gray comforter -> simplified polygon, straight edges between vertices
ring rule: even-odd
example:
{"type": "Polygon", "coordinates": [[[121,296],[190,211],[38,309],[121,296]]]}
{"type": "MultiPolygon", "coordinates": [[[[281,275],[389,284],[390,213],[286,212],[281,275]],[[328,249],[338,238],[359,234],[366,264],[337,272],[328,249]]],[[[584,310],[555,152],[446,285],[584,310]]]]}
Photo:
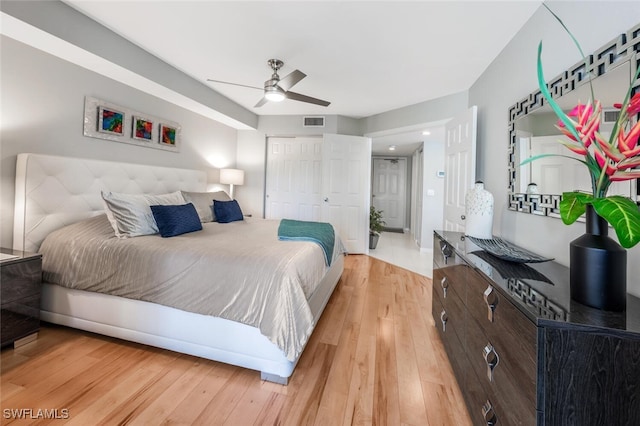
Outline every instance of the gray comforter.
{"type": "MultiPolygon", "coordinates": [[[[327,271],[322,250],[316,243],[277,240],[278,221],[253,219],[225,224],[215,222],[203,224],[204,230],[170,238],[154,235],[123,239],[117,239],[105,215],[101,215],[62,228],[50,234],[42,244],[44,281],[74,289],[97,292],[156,303],[195,313],[220,317],[256,327],[285,353],[287,359],[294,360],[301,352],[314,327],[312,314],[307,301],[327,271]]],[[[340,254],[342,245],[338,240],[335,245],[334,257],[340,254]]]]}

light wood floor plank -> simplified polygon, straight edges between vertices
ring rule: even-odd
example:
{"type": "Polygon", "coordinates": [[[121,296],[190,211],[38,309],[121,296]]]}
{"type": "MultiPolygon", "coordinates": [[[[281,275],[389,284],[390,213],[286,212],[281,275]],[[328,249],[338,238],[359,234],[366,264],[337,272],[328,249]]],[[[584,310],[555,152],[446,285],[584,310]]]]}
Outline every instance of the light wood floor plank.
{"type": "MultiPolygon", "coordinates": [[[[69,409],[71,425],[106,424],[227,425],[393,425],[463,426],[471,424],[461,395],[431,316],[431,280],[373,258],[361,255],[350,255],[345,258],[345,271],[287,386],[260,381],[258,372],[55,325],[43,324],[37,340],[18,349],[4,348],[0,357],[0,404],[2,409],[69,409]]],[[[26,420],[2,419],[3,424],[62,424],[60,420],[26,420]]]]}

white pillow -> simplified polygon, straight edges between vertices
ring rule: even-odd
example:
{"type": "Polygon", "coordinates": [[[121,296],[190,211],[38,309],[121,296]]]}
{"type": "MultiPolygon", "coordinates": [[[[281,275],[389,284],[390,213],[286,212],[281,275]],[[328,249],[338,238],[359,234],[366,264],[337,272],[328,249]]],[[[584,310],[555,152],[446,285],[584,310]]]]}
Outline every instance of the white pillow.
{"type": "Polygon", "coordinates": [[[149,195],[151,194],[127,194],[108,192],[102,191],[102,197],[105,203],[107,216],[114,230],[117,237],[122,238],[154,234],[159,232],[150,207],[152,205],[178,205],[185,204],[185,200],[180,191],[167,194],[149,195]]]}
{"type": "Polygon", "coordinates": [[[211,222],[217,220],[213,211],[213,200],[222,201],[232,201],[225,191],[207,192],[191,192],[181,191],[184,198],[187,203],[190,202],[194,205],[202,223],[211,222]]]}

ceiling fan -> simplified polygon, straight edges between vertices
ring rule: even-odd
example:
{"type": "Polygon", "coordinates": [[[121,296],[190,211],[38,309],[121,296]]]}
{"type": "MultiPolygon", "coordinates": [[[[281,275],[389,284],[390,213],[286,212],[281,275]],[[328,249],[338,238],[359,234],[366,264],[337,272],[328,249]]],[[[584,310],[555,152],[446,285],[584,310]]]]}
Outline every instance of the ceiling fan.
{"type": "Polygon", "coordinates": [[[264,88],[217,80],[207,79],[209,81],[219,83],[228,84],[256,89],[264,91],[264,97],[253,107],[260,107],[269,101],[278,102],[285,99],[289,99],[319,105],[327,107],[330,102],[290,91],[289,89],[307,76],[299,70],[294,71],[282,78],[279,78],[278,71],[284,64],[281,60],[275,59],[269,59],[268,64],[273,71],[271,78],[264,83],[264,88]]]}

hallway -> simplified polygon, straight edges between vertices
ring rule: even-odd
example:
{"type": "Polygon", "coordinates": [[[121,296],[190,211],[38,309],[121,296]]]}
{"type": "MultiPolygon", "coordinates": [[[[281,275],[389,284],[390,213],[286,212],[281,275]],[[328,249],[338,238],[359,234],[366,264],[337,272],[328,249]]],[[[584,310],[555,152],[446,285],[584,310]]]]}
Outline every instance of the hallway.
{"type": "Polygon", "coordinates": [[[432,264],[433,254],[431,250],[427,252],[421,252],[419,248],[409,233],[383,232],[380,236],[376,249],[369,250],[369,256],[373,257],[419,274],[432,278],[432,264]]]}

